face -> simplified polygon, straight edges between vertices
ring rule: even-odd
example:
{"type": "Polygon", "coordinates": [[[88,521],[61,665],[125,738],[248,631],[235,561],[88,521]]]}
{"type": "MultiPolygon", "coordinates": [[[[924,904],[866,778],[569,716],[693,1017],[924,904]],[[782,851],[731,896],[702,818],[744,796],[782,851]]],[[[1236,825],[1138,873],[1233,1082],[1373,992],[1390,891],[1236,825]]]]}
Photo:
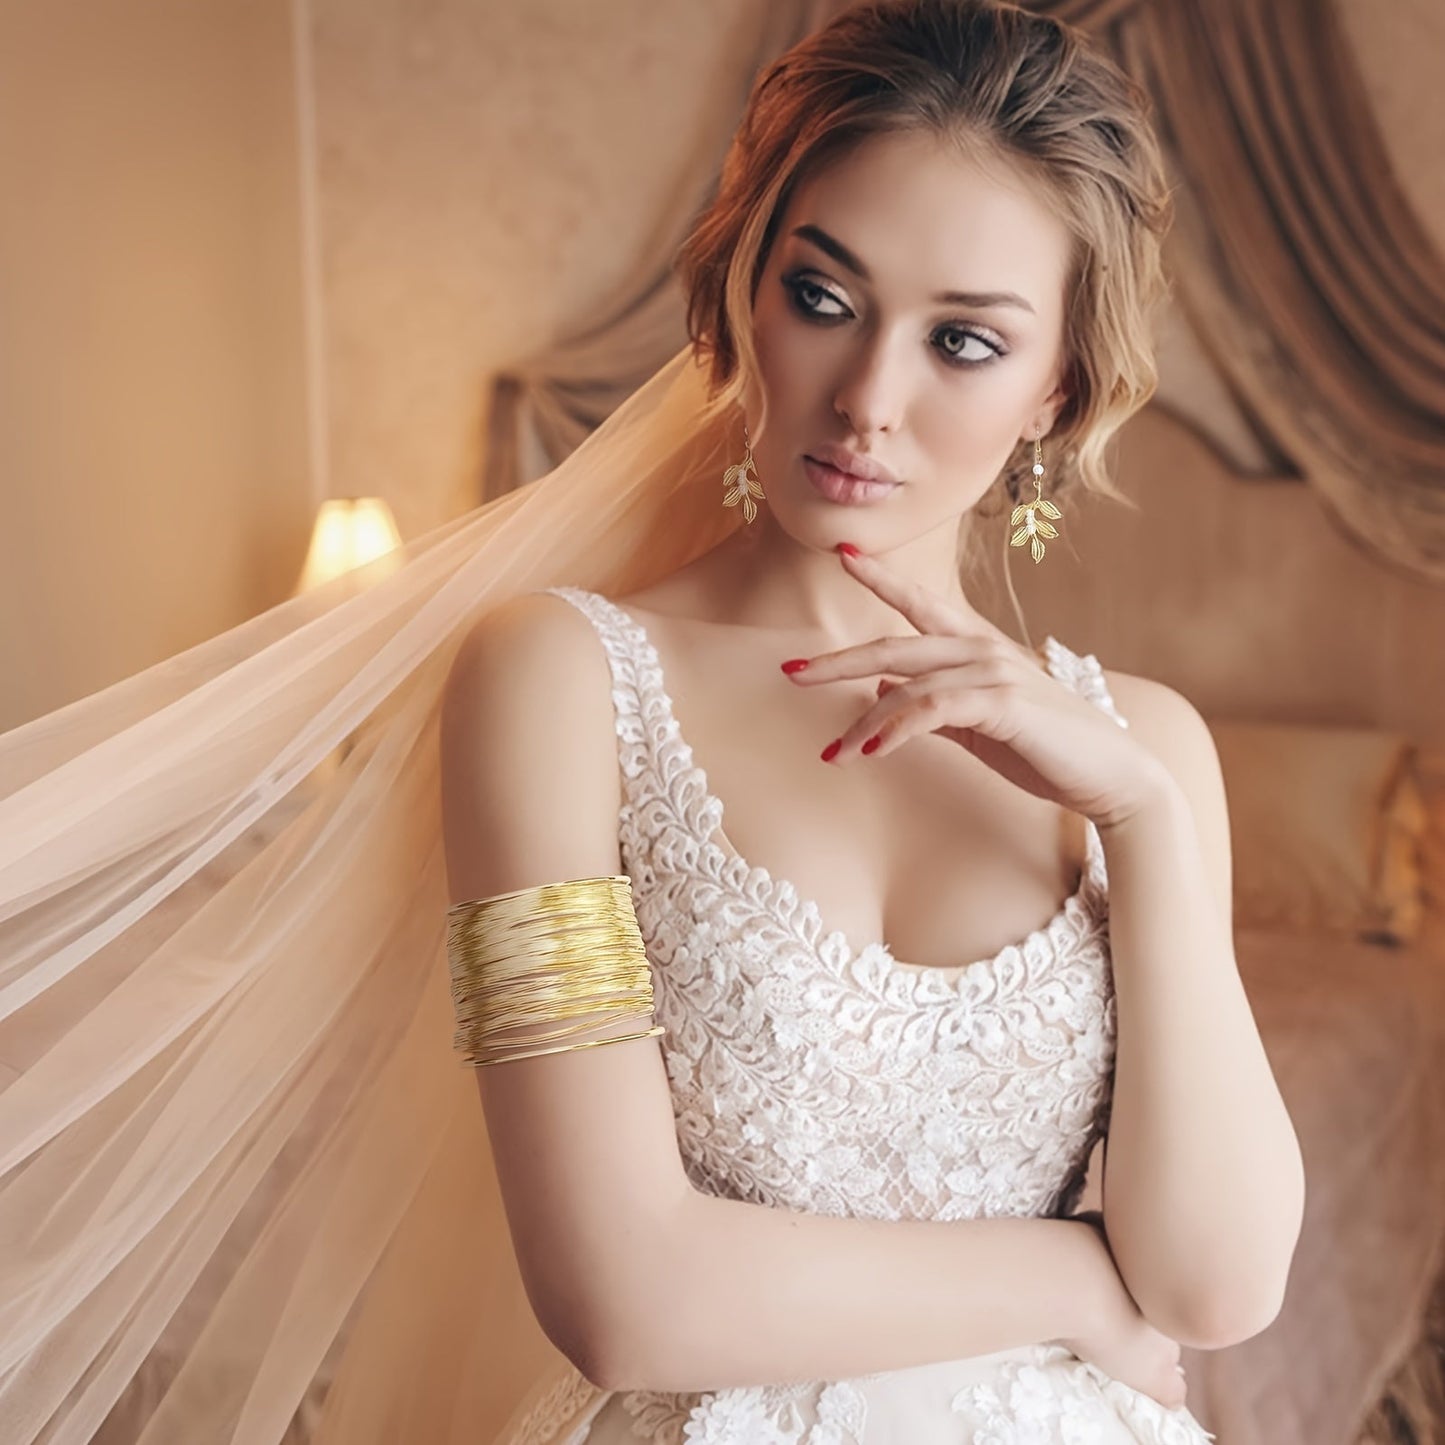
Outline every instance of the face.
{"type": "Polygon", "coordinates": [[[796,540],[828,550],[845,539],[880,553],[957,521],[991,485],[1017,444],[1040,422],[1045,437],[1066,397],[1058,390],[1070,235],[1062,222],[1001,163],[983,168],[944,142],[914,131],[871,138],[798,185],[783,216],[756,293],[752,318],[767,415],[753,452],[773,520],[796,540]],[[861,483],[846,470],[871,470],[893,478],[893,485],[861,483]]]}

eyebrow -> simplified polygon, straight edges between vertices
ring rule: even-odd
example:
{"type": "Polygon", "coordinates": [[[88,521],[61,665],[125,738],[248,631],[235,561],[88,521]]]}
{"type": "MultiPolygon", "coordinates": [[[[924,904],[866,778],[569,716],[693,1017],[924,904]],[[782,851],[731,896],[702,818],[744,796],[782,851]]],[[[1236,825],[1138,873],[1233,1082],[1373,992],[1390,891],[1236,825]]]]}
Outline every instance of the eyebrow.
{"type": "MultiPolygon", "coordinates": [[[[871,282],[871,276],[860,259],[832,235],[814,224],[802,224],[793,229],[791,235],[810,242],[865,282],[871,282]]],[[[938,303],[981,307],[1014,306],[1034,314],[1034,308],[1026,299],[1016,293],[1008,291],[978,292],[944,291],[931,298],[938,303]]]]}

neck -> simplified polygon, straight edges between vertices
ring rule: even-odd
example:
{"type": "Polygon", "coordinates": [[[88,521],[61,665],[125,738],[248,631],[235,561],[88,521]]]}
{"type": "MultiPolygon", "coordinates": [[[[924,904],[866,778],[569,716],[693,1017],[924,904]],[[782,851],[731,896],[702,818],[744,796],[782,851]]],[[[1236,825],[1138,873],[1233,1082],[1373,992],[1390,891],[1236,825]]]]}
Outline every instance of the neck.
{"type": "MultiPolygon", "coordinates": [[[[909,625],[901,613],[849,573],[836,552],[802,544],[779,528],[764,508],[753,523],[739,528],[703,559],[710,612],[716,622],[772,630],[818,633],[825,642],[845,646],[874,636],[907,634],[909,625]]],[[[956,568],[957,524],[952,521],[897,548],[875,554],[899,581],[918,584],[944,601],[969,607],[956,568]]]]}

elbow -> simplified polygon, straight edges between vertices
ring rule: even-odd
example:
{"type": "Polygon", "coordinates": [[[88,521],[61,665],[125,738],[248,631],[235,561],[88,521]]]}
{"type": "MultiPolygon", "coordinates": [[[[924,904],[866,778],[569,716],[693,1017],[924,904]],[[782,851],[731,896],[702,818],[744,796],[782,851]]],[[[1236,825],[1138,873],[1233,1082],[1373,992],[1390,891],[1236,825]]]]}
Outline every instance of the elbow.
{"type": "Polygon", "coordinates": [[[604,1315],[586,1336],[584,1357],[573,1360],[581,1373],[595,1385],[610,1392],[656,1389],[663,1370],[658,1356],[659,1344],[655,1331],[645,1328],[646,1318],[666,1317],[667,1311],[644,1311],[640,1310],[615,1310],[604,1315]]]}
{"type": "Polygon", "coordinates": [[[1137,1290],[1130,1287],[1140,1311],[1154,1328],[1189,1348],[1205,1351],[1221,1350],[1243,1342],[1263,1332],[1274,1322],[1282,1309],[1284,1290],[1260,1279],[1250,1285],[1226,1284],[1216,1278],[1209,1280],[1175,1280],[1167,1290],[1159,1279],[1137,1290]]]}
{"type": "Polygon", "coordinates": [[[575,1296],[569,1301],[547,1311],[533,1309],[543,1332],[554,1346],[590,1384],[609,1392],[629,1388],[639,1388],[639,1378],[647,1372],[639,1367],[642,1351],[636,1346],[634,1333],[626,1322],[627,1311],[620,1309],[594,1309],[581,1305],[575,1296]]]}
{"type": "Polygon", "coordinates": [[[1304,1196],[1302,1173],[1297,1203],[1290,1216],[1286,1244],[1281,1244],[1271,1255],[1255,1259],[1252,1270],[1253,1282],[1249,1287],[1240,1286],[1228,1291],[1216,1289],[1203,1292],[1203,1303],[1194,1321],[1200,1342],[1196,1348],[1215,1350],[1242,1343],[1266,1331],[1281,1314],[1303,1218],[1304,1196]]]}
{"type": "Polygon", "coordinates": [[[646,1274],[640,1269],[616,1268],[610,1260],[584,1262],[577,1254],[560,1255],[546,1267],[523,1269],[523,1282],[534,1317],[547,1339],[589,1383],[607,1391],[642,1387],[652,1346],[646,1342],[642,1324],[650,1313],[644,1300],[646,1274]]]}
{"type": "Polygon", "coordinates": [[[711,1319],[696,1294],[686,1294],[681,1282],[666,1290],[666,1299],[634,1299],[630,1310],[613,1312],[610,1322],[600,1319],[593,1328],[581,1334],[574,1351],[568,1353],[573,1364],[591,1383],[609,1392],[636,1391],[686,1393],[716,1386],[703,1384],[715,1375],[711,1319]]]}
{"type": "Polygon", "coordinates": [[[689,1186],[663,1204],[633,1205],[624,1226],[605,1221],[596,1247],[540,1250],[524,1273],[535,1316],[550,1341],[591,1384],[606,1391],[684,1389],[677,1381],[694,1381],[698,1338],[694,1263],[698,1250],[689,1202],[696,1197],[689,1186]]]}
{"type": "Polygon", "coordinates": [[[1198,1267],[1188,1272],[1187,1278],[1175,1277],[1166,1295],[1158,1287],[1150,1290],[1150,1303],[1157,1305],[1157,1314],[1136,1294],[1141,1309],[1152,1325],[1188,1347],[1206,1351],[1219,1350],[1245,1342],[1266,1331],[1281,1314],[1302,1221],[1303,1191],[1284,1231],[1284,1239],[1267,1250],[1261,1245],[1243,1256],[1237,1248],[1216,1259],[1212,1267],[1198,1267]]]}
{"type": "Polygon", "coordinates": [[[593,1384],[609,1392],[630,1391],[676,1392],[695,1388],[699,1373],[693,1347],[698,1334],[678,1297],[670,1294],[666,1305],[637,1303],[636,1309],[613,1312],[610,1320],[602,1320],[583,1337],[578,1354],[569,1356],[578,1370],[593,1384]]]}
{"type": "Polygon", "coordinates": [[[1180,1342],[1192,1348],[1207,1351],[1224,1349],[1244,1342],[1264,1332],[1280,1314],[1282,1299],[1275,1298],[1262,1305],[1252,1305],[1243,1309],[1236,1300],[1210,1301],[1205,1308],[1197,1309],[1189,1323],[1188,1337],[1179,1335],[1180,1342]]]}
{"type": "Polygon", "coordinates": [[[637,1282],[626,1261],[613,1261],[607,1255],[557,1247],[556,1243],[522,1235],[516,1254],[522,1285],[534,1319],[549,1343],[591,1384],[611,1392],[634,1358],[631,1322],[639,1313],[632,1299],[637,1282]]]}
{"type": "Polygon", "coordinates": [[[589,1383],[609,1391],[610,1359],[604,1352],[605,1332],[587,1323],[587,1311],[562,1305],[557,1308],[540,1308],[538,1301],[532,1300],[532,1314],[555,1349],[589,1383]]]}
{"type": "Polygon", "coordinates": [[[595,1387],[609,1393],[630,1387],[624,1380],[625,1371],[619,1370],[616,1364],[616,1352],[604,1342],[598,1340],[564,1352],[579,1374],[595,1387]]]}
{"type": "Polygon", "coordinates": [[[540,1325],[551,1342],[591,1384],[607,1391],[670,1389],[679,1377],[692,1377],[683,1352],[693,1332],[684,1326],[685,1310],[677,1294],[684,1273],[661,1266],[671,1255],[657,1234],[652,1234],[646,1258],[610,1262],[588,1286],[573,1276],[552,1293],[546,1309],[533,1307],[540,1325]]]}
{"type": "Polygon", "coordinates": [[[1237,1292],[1228,1294],[1215,1290],[1202,1292],[1189,1302],[1154,1314],[1146,1311],[1151,1324],[1186,1347],[1203,1351],[1221,1350],[1244,1342],[1264,1332],[1279,1315],[1284,1300],[1281,1292],[1255,1298],[1242,1298],[1237,1292]]]}

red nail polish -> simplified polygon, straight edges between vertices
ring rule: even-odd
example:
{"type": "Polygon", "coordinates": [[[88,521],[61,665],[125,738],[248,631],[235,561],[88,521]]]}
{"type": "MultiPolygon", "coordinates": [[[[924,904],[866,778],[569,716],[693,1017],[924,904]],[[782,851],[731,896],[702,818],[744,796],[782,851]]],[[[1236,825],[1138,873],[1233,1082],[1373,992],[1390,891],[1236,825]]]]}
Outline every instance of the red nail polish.
{"type": "Polygon", "coordinates": [[[856,557],[861,555],[860,549],[853,544],[848,542],[841,542],[837,544],[836,549],[839,553],[852,557],[856,557]]]}
{"type": "Polygon", "coordinates": [[[785,674],[792,675],[805,669],[808,665],[808,659],[793,659],[782,662],[781,666],[782,670],[785,674]]]}
{"type": "Polygon", "coordinates": [[[821,759],[825,762],[830,762],[837,754],[841,747],[841,739],[835,739],[821,752],[821,759]]]}
{"type": "Polygon", "coordinates": [[[862,744],[861,751],[865,754],[870,754],[876,750],[881,743],[882,738],[880,733],[871,737],[862,744]]]}

